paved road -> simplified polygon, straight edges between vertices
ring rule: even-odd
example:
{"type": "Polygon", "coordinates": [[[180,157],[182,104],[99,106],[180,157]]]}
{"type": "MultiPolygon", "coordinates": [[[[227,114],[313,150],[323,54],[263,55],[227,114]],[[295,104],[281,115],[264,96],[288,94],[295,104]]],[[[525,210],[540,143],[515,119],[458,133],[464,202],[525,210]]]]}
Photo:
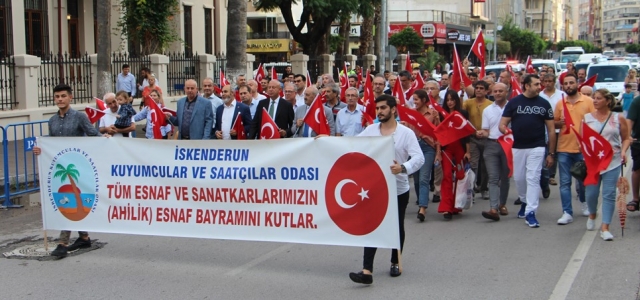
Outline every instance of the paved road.
{"type": "MultiPolygon", "coordinates": [[[[380,250],[375,263],[374,284],[368,287],[352,283],[346,274],[361,269],[362,248],[142,236],[93,233],[91,237],[109,243],[105,248],[57,261],[0,259],[2,274],[0,288],[3,299],[270,299],[580,299],[637,299],[640,265],[636,260],[640,247],[640,213],[630,214],[623,239],[616,218],[611,232],[617,237],[613,242],[603,242],[596,233],[585,231],[586,218],[578,216],[573,224],[562,226],[554,224],[561,212],[557,187],[553,187],[550,199],[543,201],[539,211],[540,229],[531,229],[515,216],[517,206],[511,205],[515,195],[510,196],[510,215],[495,223],[482,219],[480,212],[488,207],[488,201],[476,200],[476,206],[448,223],[435,212],[435,205],[429,209],[426,223],[418,223],[415,215],[417,208],[413,191],[406,217],[407,238],[403,257],[404,271],[401,277],[391,278],[388,274],[390,250],[380,250]]],[[[39,209],[0,211],[0,241],[42,234],[39,209]]],[[[50,231],[50,236],[58,233],[50,231]]]]}

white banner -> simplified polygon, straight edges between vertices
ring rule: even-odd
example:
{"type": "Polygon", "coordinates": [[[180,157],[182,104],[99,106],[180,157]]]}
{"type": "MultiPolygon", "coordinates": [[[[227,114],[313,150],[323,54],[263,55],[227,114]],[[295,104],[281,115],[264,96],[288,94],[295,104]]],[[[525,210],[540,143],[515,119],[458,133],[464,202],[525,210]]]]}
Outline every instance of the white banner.
{"type": "Polygon", "coordinates": [[[41,189],[44,228],[49,229],[185,237],[339,245],[399,248],[396,181],[390,170],[394,157],[392,137],[296,139],[252,141],[174,141],[118,138],[70,137],[43,137],[36,140],[43,152],[38,158],[41,189]]]}

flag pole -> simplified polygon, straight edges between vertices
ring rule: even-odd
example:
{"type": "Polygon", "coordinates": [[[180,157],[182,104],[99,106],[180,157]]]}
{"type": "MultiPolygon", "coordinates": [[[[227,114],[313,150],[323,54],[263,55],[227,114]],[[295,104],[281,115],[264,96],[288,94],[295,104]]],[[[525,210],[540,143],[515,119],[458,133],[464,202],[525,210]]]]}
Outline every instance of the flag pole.
{"type": "MultiPolygon", "coordinates": [[[[473,51],[472,48],[473,50],[476,45],[477,41],[477,36],[475,40],[474,38],[474,43],[472,44],[471,49],[468,53],[466,59],[468,59],[470,55],[473,51]]],[[[482,32],[482,29],[481,28],[478,34],[479,36],[480,32],[482,32]]]]}

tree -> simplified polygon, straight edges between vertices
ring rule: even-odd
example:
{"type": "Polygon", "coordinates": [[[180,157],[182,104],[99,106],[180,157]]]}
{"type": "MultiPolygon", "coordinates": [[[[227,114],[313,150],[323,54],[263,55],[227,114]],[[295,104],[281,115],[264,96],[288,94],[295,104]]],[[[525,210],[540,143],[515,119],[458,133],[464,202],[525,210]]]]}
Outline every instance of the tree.
{"type": "Polygon", "coordinates": [[[639,53],[640,51],[640,44],[627,44],[625,47],[625,52],[630,53],[639,53]]]}
{"type": "Polygon", "coordinates": [[[504,20],[502,30],[498,31],[498,33],[502,40],[510,42],[511,47],[510,56],[515,59],[520,59],[525,58],[529,55],[538,55],[542,53],[546,46],[545,42],[538,34],[531,31],[521,29],[514,23],[512,18],[509,17],[504,20]]]}
{"type": "Polygon", "coordinates": [[[497,50],[497,54],[500,55],[506,55],[510,53],[511,53],[511,43],[507,41],[498,41],[496,42],[497,50]]]}
{"type": "Polygon", "coordinates": [[[237,76],[246,73],[246,39],[247,33],[246,26],[247,4],[247,0],[228,0],[228,5],[227,9],[228,13],[227,34],[227,62],[225,75],[231,78],[230,82],[235,83],[237,76]]]}
{"type": "Polygon", "coordinates": [[[414,31],[412,27],[407,27],[397,33],[392,35],[389,39],[389,44],[395,46],[399,53],[405,53],[408,51],[415,53],[423,52],[424,47],[424,43],[422,38],[414,31]]]}
{"type": "Polygon", "coordinates": [[[69,164],[66,168],[60,164],[56,164],[56,170],[57,170],[54,174],[54,178],[60,177],[61,182],[64,183],[66,179],[69,179],[71,187],[72,192],[74,195],[76,206],[77,206],[75,214],[71,216],[67,216],[71,219],[75,220],[79,220],[83,219],[87,215],[84,212],[81,194],[79,189],[76,183],[80,175],[76,168],[74,164],[69,164]]]}
{"type": "Polygon", "coordinates": [[[111,37],[110,22],[111,0],[105,0],[101,1],[97,1],[96,14],[97,12],[97,31],[98,49],[96,49],[97,57],[97,87],[98,97],[101,97],[107,93],[114,91],[113,86],[111,68],[111,47],[110,43],[111,37]]]}
{"type": "Polygon", "coordinates": [[[267,11],[271,11],[275,9],[280,9],[286,24],[295,41],[302,45],[304,53],[308,55],[313,59],[318,56],[318,44],[322,41],[329,30],[333,21],[345,12],[355,12],[362,1],[372,1],[370,0],[360,0],[356,1],[348,0],[304,0],[304,6],[300,16],[294,17],[292,13],[292,4],[296,3],[300,0],[259,0],[256,7],[258,10],[267,11]],[[306,33],[301,32],[306,28],[306,33]]]}
{"type": "Polygon", "coordinates": [[[445,61],[443,56],[433,50],[433,48],[429,48],[424,54],[423,56],[419,57],[416,61],[420,64],[420,68],[423,70],[427,70],[431,73],[435,68],[438,63],[440,63],[443,67],[446,63],[446,61],[445,61]]]}
{"type": "MultiPolygon", "coordinates": [[[[140,47],[140,54],[144,55],[156,53],[161,53],[170,43],[181,40],[173,23],[174,16],[180,14],[180,4],[178,0],[119,0],[121,5],[122,13],[117,25],[121,32],[122,38],[129,38],[135,45],[140,47]]],[[[100,0],[98,5],[105,1],[100,0]]],[[[246,20],[242,22],[246,23],[246,20]]]]}
{"type": "Polygon", "coordinates": [[[380,6],[380,0],[375,0],[371,1],[363,1],[358,10],[358,14],[362,16],[363,20],[360,27],[359,50],[359,55],[363,56],[370,53],[369,50],[371,46],[373,39],[373,26],[375,17],[375,13],[376,7],[380,6]]]}

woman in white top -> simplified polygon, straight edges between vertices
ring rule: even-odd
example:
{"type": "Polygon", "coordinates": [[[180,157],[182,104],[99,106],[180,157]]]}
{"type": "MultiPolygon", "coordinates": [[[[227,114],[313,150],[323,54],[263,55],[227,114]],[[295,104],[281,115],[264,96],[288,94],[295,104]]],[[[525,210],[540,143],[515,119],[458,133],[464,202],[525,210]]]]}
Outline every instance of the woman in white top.
{"type": "Polygon", "coordinates": [[[614,96],[606,89],[599,89],[594,92],[593,103],[596,111],[585,115],[582,121],[596,132],[601,132],[602,137],[610,142],[613,150],[613,156],[609,165],[606,170],[600,172],[600,176],[596,185],[589,185],[585,187],[586,200],[590,214],[587,221],[587,230],[595,230],[595,221],[600,190],[602,184],[602,214],[601,237],[604,241],[609,241],[613,239],[613,235],[610,233],[609,228],[615,208],[617,181],[621,173],[621,165],[625,163],[626,152],[628,149],[631,141],[628,126],[622,114],[611,111],[615,104],[614,96]]]}

